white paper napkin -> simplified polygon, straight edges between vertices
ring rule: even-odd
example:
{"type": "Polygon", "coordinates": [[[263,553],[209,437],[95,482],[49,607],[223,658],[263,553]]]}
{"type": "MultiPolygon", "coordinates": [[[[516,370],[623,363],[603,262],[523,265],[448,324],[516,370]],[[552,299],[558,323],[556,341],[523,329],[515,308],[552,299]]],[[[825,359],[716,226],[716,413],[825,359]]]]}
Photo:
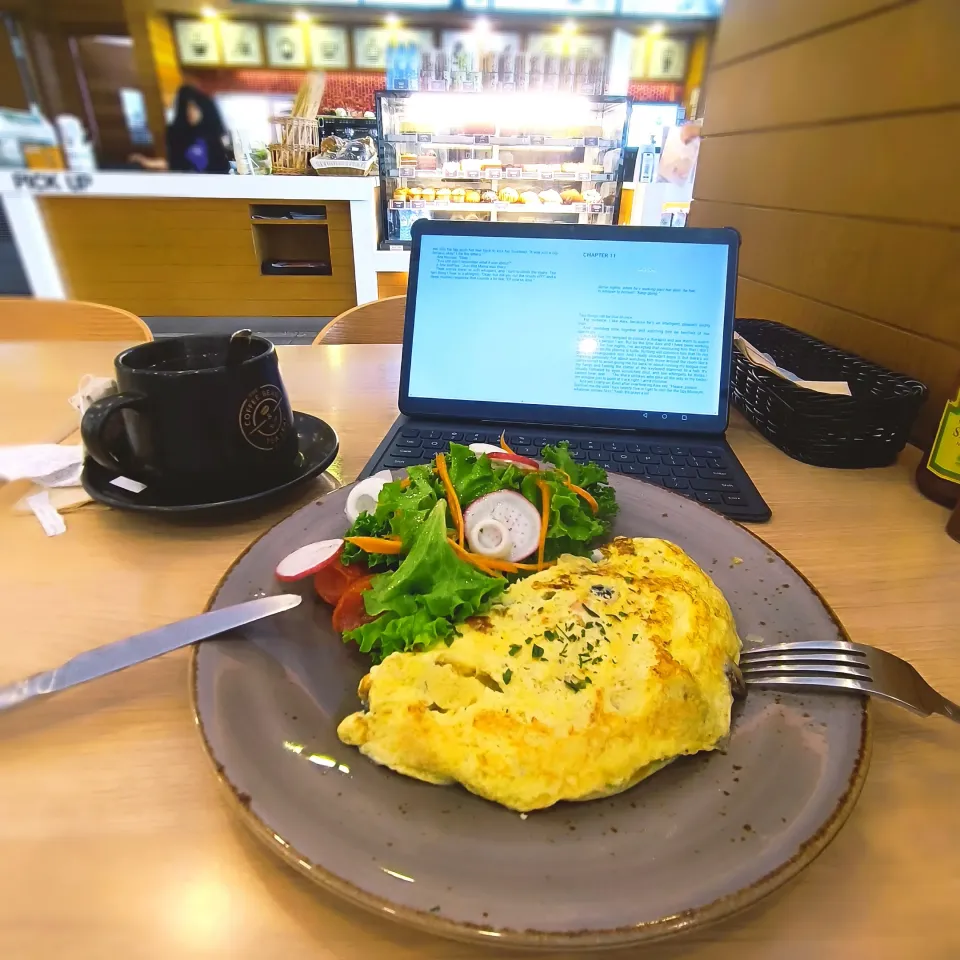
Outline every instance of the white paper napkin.
{"type": "Polygon", "coordinates": [[[798,377],[793,373],[777,365],[771,356],[757,349],[738,333],[734,333],[734,342],[739,351],[744,354],[751,363],[769,371],[791,382],[800,387],[827,394],[852,396],[847,381],[821,381],[805,380],[798,377]]]}

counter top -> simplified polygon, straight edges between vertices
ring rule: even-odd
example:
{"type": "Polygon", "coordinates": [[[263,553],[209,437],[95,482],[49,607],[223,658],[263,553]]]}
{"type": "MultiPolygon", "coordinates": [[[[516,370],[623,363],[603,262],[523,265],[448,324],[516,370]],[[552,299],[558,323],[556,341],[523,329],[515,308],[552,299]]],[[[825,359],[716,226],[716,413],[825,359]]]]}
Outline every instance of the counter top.
{"type": "Polygon", "coordinates": [[[204,175],[184,173],[140,172],[106,172],[82,173],[71,171],[0,170],[0,195],[13,196],[28,194],[110,197],[189,198],[214,199],[372,201],[379,181],[377,177],[275,176],[204,175]]]}

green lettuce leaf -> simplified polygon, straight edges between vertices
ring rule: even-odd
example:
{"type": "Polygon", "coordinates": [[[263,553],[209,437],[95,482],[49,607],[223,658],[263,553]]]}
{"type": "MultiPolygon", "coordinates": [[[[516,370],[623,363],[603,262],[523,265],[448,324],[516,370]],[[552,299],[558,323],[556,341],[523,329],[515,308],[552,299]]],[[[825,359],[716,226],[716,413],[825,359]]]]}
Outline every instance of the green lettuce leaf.
{"type": "Polygon", "coordinates": [[[437,501],[419,526],[412,547],[394,572],[376,575],[369,590],[363,595],[366,612],[377,619],[344,634],[344,640],[356,643],[377,662],[396,651],[425,649],[452,635],[455,624],[487,609],[505,587],[505,581],[483,573],[470,564],[458,558],[447,541],[445,501],[437,501]]]}

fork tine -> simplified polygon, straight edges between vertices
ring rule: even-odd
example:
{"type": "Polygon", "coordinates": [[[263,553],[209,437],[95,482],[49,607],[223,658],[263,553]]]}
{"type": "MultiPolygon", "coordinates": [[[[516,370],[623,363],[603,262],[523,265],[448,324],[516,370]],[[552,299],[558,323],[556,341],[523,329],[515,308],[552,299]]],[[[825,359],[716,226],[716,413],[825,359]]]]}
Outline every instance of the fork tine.
{"type": "Polygon", "coordinates": [[[871,684],[852,678],[828,677],[808,677],[795,675],[789,676],[755,676],[749,675],[745,677],[748,687],[759,687],[771,689],[794,690],[800,689],[849,692],[869,695],[878,693],[871,684]]]}
{"type": "Polygon", "coordinates": [[[753,651],[742,651],[741,662],[744,666],[765,663],[781,663],[794,662],[817,663],[844,663],[865,667],[868,661],[862,656],[840,652],[799,651],[781,652],[758,649],[753,651]]]}
{"type": "Polygon", "coordinates": [[[867,657],[867,650],[859,645],[844,641],[798,641],[776,644],[767,644],[757,647],[744,647],[741,652],[741,656],[748,656],[763,653],[818,652],[867,657]]]}
{"type": "Polygon", "coordinates": [[[741,665],[742,674],[748,683],[754,678],[768,676],[812,676],[845,677],[871,682],[871,676],[868,667],[837,663],[820,663],[814,664],[787,662],[779,662],[755,664],[751,663],[741,665]]]}

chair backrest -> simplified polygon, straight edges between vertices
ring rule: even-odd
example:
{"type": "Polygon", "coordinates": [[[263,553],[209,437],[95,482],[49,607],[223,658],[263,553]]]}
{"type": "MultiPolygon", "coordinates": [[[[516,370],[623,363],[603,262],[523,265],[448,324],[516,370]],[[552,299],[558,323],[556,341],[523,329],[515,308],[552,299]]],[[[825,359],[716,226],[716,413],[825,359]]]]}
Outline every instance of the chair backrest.
{"type": "Polygon", "coordinates": [[[315,338],[313,344],[402,343],[406,295],[400,295],[362,304],[348,310],[333,319],[315,338]]]}
{"type": "Polygon", "coordinates": [[[94,303],[64,300],[0,297],[0,340],[54,340],[147,342],[153,339],[152,333],[143,320],[126,310],[94,303]]]}

